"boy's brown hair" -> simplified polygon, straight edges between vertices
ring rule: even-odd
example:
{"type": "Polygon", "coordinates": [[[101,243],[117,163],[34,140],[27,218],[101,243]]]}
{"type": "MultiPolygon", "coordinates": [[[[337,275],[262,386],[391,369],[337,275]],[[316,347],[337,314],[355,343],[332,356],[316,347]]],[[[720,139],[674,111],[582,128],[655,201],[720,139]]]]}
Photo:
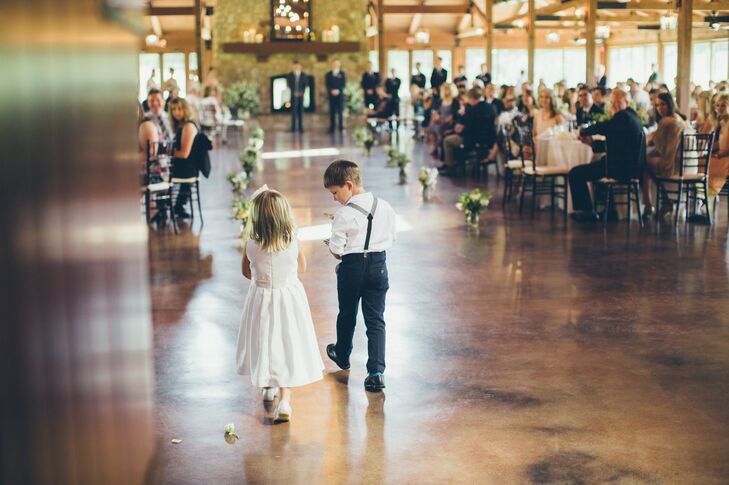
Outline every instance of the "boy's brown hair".
{"type": "Polygon", "coordinates": [[[324,173],[324,184],[325,188],[336,186],[343,186],[349,180],[354,186],[362,186],[362,179],[359,167],[355,162],[342,159],[337,159],[331,163],[324,173]]]}

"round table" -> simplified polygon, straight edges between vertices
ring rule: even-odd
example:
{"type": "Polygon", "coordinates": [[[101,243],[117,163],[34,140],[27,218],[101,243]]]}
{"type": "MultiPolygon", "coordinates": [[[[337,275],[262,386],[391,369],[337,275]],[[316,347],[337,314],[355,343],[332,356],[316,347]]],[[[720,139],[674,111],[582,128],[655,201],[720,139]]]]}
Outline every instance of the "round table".
{"type": "Polygon", "coordinates": [[[541,166],[558,167],[570,169],[577,165],[589,163],[593,160],[593,152],[591,147],[575,139],[560,139],[553,137],[538,137],[536,141],[536,165],[541,166]]]}

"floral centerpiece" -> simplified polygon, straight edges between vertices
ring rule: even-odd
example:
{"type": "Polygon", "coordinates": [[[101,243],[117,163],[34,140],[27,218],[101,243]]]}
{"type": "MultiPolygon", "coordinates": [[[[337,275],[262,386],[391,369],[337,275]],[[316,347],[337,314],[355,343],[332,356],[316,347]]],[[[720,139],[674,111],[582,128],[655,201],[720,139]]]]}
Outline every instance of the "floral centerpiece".
{"type": "Polygon", "coordinates": [[[253,146],[248,146],[239,156],[240,163],[243,170],[249,179],[251,173],[259,168],[260,150],[253,146]]]}
{"type": "Polygon", "coordinates": [[[244,170],[239,172],[232,172],[227,175],[227,179],[233,187],[232,191],[240,193],[245,190],[249,184],[250,178],[244,170]]]}
{"type": "Polygon", "coordinates": [[[422,188],[422,193],[424,201],[429,201],[436,186],[439,173],[436,168],[422,167],[419,176],[419,180],[421,184],[422,188]]]}
{"type": "Polygon", "coordinates": [[[356,129],[353,134],[354,139],[357,146],[363,147],[367,156],[371,155],[371,150],[374,144],[374,139],[371,132],[368,128],[363,126],[356,129]]]}
{"type": "Polygon", "coordinates": [[[354,114],[359,114],[363,112],[364,104],[363,92],[358,82],[351,82],[346,84],[343,91],[344,97],[344,103],[348,112],[354,114]]]}
{"type": "Polygon", "coordinates": [[[492,195],[489,191],[483,192],[478,188],[476,188],[468,192],[461,194],[456,205],[457,209],[465,213],[467,223],[471,226],[477,227],[479,223],[480,212],[487,210],[492,195]]]}
{"type": "Polygon", "coordinates": [[[240,117],[245,117],[246,113],[254,115],[260,107],[260,97],[259,88],[256,83],[249,81],[240,81],[229,86],[225,91],[225,104],[230,108],[232,113],[238,113],[240,117]]]}

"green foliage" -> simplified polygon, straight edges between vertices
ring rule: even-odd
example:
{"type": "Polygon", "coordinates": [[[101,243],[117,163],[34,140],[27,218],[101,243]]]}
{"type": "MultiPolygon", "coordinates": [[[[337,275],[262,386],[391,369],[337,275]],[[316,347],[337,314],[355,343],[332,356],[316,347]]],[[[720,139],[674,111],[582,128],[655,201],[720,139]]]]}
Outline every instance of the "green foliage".
{"type": "Polygon", "coordinates": [[[260,95],[258,85],[250,81],[240,81],[229,86],[225,91],[225,103],[234,113],[240,110],[249,112],[252,114],[256,113],[260,107],[260,95]]]}
{"type": "Polygon", "coordinates": [[[345,85],[343,92],[344,96],[344,104],[350,114],[362,114],[364,107],[364,99],[362,90],[358,83],[354,82],[350,82],[345,85]]]}
{"type": "Polygon", "coordinates": [[[487,191],[483,193],[478,187],[468,192],[465,192],[461,194],[456,205],[457,209],[466,213],[464,214],[468,217],[472,214],[479,214],[487,209],[493,194],[487,191]]]}

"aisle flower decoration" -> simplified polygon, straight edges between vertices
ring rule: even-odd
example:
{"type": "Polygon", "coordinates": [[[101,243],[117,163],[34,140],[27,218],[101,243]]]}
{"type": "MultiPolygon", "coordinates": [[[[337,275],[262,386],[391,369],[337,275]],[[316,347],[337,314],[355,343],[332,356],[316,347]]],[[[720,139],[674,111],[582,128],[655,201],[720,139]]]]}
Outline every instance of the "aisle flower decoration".
{"type": "Polygon", "coordinates": [[[248,221],[250,213],[251,205],[251,200],[244,198],[237,198],[233,200],[232,212],[232,216],[231,216],[233,220],[239,221],[240,225],[240,231],[241,237],[244,233],[244,230],[248,221]]]}
{"type": "Polygon", "coordinates": [[[466,217],[466,222],[471,226],[478,227],[479,221],[480,213],[486,211],[489,205],[492,195],[489,191],[483,192],[478,188],[476,188],[468,192],[461,194],[456,205],[457,209],[464,212],[466,217]]]}
{"type": "Polygon", "coordinates": [[[366,127],[363,126],[356,129],[353,134],[354,139],[357,146],[363,147],[367,156],[371,155],[371,151],[374,144],[374,139],[370,130],[366,127]]]}
{"type": "Polygon", "coordinates": [[[399,172],[400,184],[407,184],[407,174],[406,169],[410,162],[410,160],[405,153],[400,151],[394,147],[387,150],[388,160],[388,166],[393,167],[399,167],[399,172]]]}
{"type": "Polygon", "coordinates": [[[256,126],[251,132],[248,143],[249,147],[253,147],[258,150],[262,149],[264,142],[264,130],[260,126],[256,126]]]}
{"type": "Polygon", "coordinates": [[[239,193],[245,190],[249,183],[250,179],[248,175],[244,170],[239,172],[232,172],[227,175],[227,179],[231,184],[233,186],[232,191],[239,193]]]}
{"type": "Polygon", "coordinates": [[[419,180],[422,186],[422,190],[423,200],[428,201],[432,198],[432,194],[436,186],[439,173],[436,168],[422,167],[419,176],[419,180]]]}
{"type": "Polygon", "coordinates": [[[244,152],[239,155],[239,159],[243,170],[249,178],[251,173],[255,170],[259,169],[260,150],[253,146],[248,146],[244,152]]]}

